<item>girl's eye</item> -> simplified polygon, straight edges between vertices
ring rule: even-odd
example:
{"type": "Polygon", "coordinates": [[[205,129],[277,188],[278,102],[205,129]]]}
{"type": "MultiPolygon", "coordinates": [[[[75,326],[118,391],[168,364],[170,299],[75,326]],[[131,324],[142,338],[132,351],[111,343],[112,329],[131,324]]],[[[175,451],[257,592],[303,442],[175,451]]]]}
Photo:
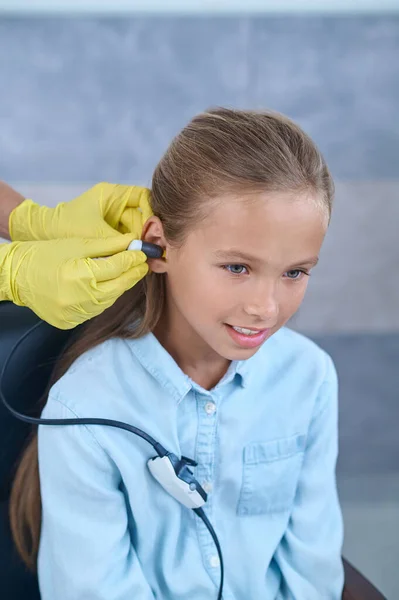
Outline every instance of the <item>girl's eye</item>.
{"type": "Polygon", "coordinates": [[[230,273],[237,276],[242,274],[242,272],[236,273],[238,272],[233,272],[229,270],[229,267],[237,267],[247,269],[244,265],[236,264],[231,264],[229,265],[223,265],[222,268],[226,270],[230,273]]]}
{"type": "MultiPolygon", "coordinates": [[[[310,276],[309,272],[302,270],[299,269],[295,270],[291,270],[286,273],[288,279],[295,281],[302,280],[304,276],[310,276]]],[[[242,275],[244,272],[235,272],[230,270],[230,267],[234,268],[237,267],[240,269],[244,269],[248,270],[246,266],[238,264],[232,264],[228,265],[223,265],[222,268],[227,271],[231,274],[237,276],[242,275]]]]}
{"type": "Polygon", "coordinates": [[[295,281],[300,280],[304,277],[301,276],[310,276],[310,273],[306,271],[297,269],[298,270],[291,270],[285,273],[288,275],[288,279],[295,281]]]}

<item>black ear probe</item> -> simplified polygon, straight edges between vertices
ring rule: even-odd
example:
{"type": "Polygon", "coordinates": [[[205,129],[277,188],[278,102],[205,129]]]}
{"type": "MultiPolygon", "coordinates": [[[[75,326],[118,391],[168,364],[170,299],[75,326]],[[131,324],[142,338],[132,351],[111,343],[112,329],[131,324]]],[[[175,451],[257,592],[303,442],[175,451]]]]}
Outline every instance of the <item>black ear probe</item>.
{"type": "Polygon", "coordinates": [[[164,252],[163,248],[159,245],[148,242],[146,242],[139,240],[133,240],[128,246],[127,250],[138,250],[144,252],[148,258],[160,258],[163,256],[164,252]]]}
{"type": "MultiPolygon", "coordinates": [[[[0,377],[0,399],[8,411],[16,418],[27,423],[35,425],[65,426],[70,425],[102,425],[124,429],[142,438],[153,447],[157,455],[147,461],[148,468],[154,477],[167,492],[186,507],[191,508],[204,523],[212,537],[219,555],[221,570],[220,584],[217,599],[222,600],[224,577],[224,568],[221,548],[216,534],[202,507],[207,502],[207,494],[194,476],[192,471],[189,467],[197,467],[197,462],[184,456],[179,457],[165,448],[147,433],[131,425],[115,420],[96,418],[50,419],[33,418],[18,412],[10,406],[5,397],[4,384],[5,375],[12,357],[20,345],[27,338],[39,327],[43,325],[43,321],[39,321],[24,334],[14,345],[3,366],[0,377]]],[[[159,250],[164,251],[159,246],[151,249],[154,244],[143,243],[146,251],[150,250],[153,254],[158,253],[154,258],[159,258],[159,250]]]]}

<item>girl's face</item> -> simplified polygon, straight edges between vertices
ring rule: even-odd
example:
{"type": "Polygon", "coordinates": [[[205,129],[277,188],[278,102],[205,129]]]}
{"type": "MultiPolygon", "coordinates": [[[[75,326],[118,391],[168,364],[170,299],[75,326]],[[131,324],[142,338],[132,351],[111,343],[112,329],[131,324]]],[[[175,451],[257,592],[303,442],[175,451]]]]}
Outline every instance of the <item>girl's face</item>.
{"type": "Polygon", "coordinates": [[[316,262],[327,228],[327,215],[308,194],[292,199],[292,194],[277,193],[257,196],[256,201],[245,204],[229,197],[223,198],[211,215],[188,237],[184,246],[179,251],[169,247],[163,236],[162,225],[158,217],[151,217],[144,229],[142,239],[166,247],[166,259],[149,259],[148,263],[152,272],[167,272],[167,308],[159,327],[164,344],[180,364],[209,366],[232,360],[242,360],[251,357],[265,341],[287,322],[298,309],[303,299],[309,280],[309,275],[316,262]],[[227,325],[268,330],[260,345],[250,348],[242,347],[231,334],[227,325]],[[245,253],[248,257],[240,257],[239,252],[245,253]]]}

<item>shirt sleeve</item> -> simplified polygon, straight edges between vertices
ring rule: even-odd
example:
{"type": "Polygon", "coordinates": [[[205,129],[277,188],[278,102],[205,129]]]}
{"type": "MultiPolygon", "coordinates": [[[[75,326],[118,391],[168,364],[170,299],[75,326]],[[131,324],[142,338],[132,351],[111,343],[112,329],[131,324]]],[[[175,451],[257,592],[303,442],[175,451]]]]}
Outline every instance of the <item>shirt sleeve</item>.
{"type": "Polygon", "coordinates": [[[319,600],[323,598],[331,600],[341,600],[344,582],[344,573],[341,555],[343,540],[343,523],[337,491],[335,470],[338,453],[338,383],[336,370],[330,357],[327,355],[327,375],[319,391],[313,417],[309,429],[303,464],[294,504],[287,529],[275,553],[275,559],[283,576],[277,600],[319,600]]]}
{"type": "MultiPolygon", "coordinates": [[[[131,542],[128,526],[128,514],[125,498],[121,488],[121,479],[117,467],[99,444],[89,428],[81,425],[55,426],[39,425],[38,436],[39,468],[42,502],[42,523],[38,562],[38,577],[42,600],[131,600],[136,597],[142,600],[154,600],[154,596],[144,574],[131,542]]],[[[77,418],[76,414],[59,400],[50,396],[42,414],[42,418],[77,418]]]]}

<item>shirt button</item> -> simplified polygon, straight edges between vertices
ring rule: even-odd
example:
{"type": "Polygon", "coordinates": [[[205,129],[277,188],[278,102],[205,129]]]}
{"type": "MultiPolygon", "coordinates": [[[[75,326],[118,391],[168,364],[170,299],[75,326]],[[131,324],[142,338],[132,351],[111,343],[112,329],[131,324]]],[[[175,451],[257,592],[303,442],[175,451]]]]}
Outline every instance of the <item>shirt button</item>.
{"type": "Polygon", "coordinates": [[[204,482],[203,482],[202,486],[205,492],[208,494],[212,492],[213,487],[211,483],[207,481],[206,481],[204,482]]]}
{"type": "Polygon", "coordinates": [[[211,415],[215,413],[216,409],[216,405],[212,402],[207,402],[205,406],[205,410],[208,415],[211,415]]]}
{"type": "Polygon", "coordinates": [[[210,566],[214,568],[216,568],[220,566],[220,560],[218,556],[217,555],[213,555],[210,559],[210,566]]]}

